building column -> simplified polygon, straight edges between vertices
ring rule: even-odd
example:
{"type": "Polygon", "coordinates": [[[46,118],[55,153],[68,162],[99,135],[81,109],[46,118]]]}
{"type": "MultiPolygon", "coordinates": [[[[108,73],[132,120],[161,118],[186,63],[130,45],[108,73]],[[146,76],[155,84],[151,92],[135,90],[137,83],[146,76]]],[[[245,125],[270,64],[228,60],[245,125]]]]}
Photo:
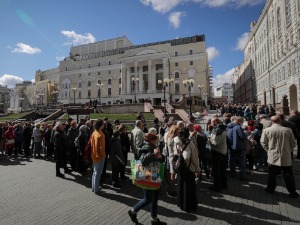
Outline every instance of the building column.
{"type": "Polygon", "coordinates": [[[151,69],[152,65],[152,60],[148,60],[148,88],[147,93],[152,93],[153,88],[152,83],[152,78],[151,80],[152,76],[152,67],[151,69]]]}
{"type": "Polygon", "coordinates": [[[134,64],[135,69],[134,67],[135,73],[134,72],[135,82],[135,91],[134,89],[135,93],[138,93],[138,88],[139,84],[138,86],[139,82],[137,82],[138,74],[138,64],[137,60],[134,64]]]}
{"type": "Polygon", "coordinates": [[[126,65],[126,81],[127,87],[126,85],[127,90],[127,94],[131,94],[131,83],[130,74],[130,70],[128,69],[128,65],[126,65]]]}
{"type": "Polygon", "coordinates": [[[126,85],[127,87],[126,83],[127,79],[126,69],[126,65],[127,64],[123,63],[121,65],[121,93],[122,95],[126,93],[126,85]]]}
{"type": "Polygon", "coordinates": [[[140,65],[139,68],[139,92],[142,93],[143,93],[144,86],[143,71],[143,65],[140,65]]]}

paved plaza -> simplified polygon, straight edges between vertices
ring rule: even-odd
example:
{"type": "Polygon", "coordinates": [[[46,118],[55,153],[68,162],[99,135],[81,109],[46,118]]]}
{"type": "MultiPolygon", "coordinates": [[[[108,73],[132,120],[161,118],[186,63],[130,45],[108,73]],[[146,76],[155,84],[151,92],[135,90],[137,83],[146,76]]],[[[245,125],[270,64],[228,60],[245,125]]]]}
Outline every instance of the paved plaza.
{"type": "MultiPolygon", "coordinates": [[[[8,161],[0,154],[0,190],[1,194],[0,201],[0,225],[13,225],[17,224],[28,225],[43,225],[108,224],[132,224],[127,212],[142,196],[142,191],[131,184],[131,181],[123,182],[120,190],[115,189],[108,185],[104,185],[106,194],[102,196],[95,195],[91,190],[91,170],[84,176],[76,176],[74,172],[63,179],[55,177],[55,163],[44,159],[20,158],[16,160],[8,161]]],[[[161,220],[171,224],[223,224],[260,224],[264,225],[281,224],[300,224],[300,199],[291,199],[287,193],[282,176],[278,177],[278,187],[273,195],[265,193],[264,189],[267,178],[266,172],[256,172],[249,176],[249,182],[240,181],[234,178],[228,178],[228,189],[219,194],[207,190],[211,182],[204,181],[198,182],[198,196],[199,202],[198,211],[193,214],[182,212],[176,205],[176,199],[169,198],[162,191],[159,203],[158,213],[161,220]]],[[[138,219],[141,224],[150,224],[149,206],[138,213],[138,219]]],[[[297,188],[300,189],[300,161],[294,161],[295,178],[297,188]]]]}

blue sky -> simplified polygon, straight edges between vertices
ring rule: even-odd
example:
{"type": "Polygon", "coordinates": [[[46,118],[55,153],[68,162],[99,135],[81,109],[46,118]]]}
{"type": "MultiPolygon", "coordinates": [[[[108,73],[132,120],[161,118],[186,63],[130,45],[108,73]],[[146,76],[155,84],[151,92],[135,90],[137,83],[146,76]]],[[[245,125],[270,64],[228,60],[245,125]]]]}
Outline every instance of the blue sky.
{"type": "Polygon", "coordinates": [[[37,69],[46,70],[57,67],[60,60],[69,55],[71,44],[78,45],[126,35],[134,44],[140,44],[166,40],[202,34],[206,34],[206,43],[210,63],[213,67],[214,84],[218,85],[228,81],[235,67],[243,61],[243,49],[248,39],[250,23],[258,19],[266,0],[100,0],[87,0],[83,1],[59,0],[44,1],[28,0],[0,0],[0,84],[13,87],[15,83],[33,79],[37,69]]]}

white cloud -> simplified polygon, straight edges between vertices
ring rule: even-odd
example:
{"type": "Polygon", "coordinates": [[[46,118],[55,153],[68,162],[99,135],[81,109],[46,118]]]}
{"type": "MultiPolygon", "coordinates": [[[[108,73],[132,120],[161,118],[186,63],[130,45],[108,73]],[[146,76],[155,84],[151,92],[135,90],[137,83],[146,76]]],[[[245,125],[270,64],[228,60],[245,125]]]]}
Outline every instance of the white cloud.
{"type": "Polygon", "coordinates": [[[34,83],[35,83],[35,79],[32,79],[31,82],[34,83]]]}
{"type": "Polygon", "coordinates": [[[140,2],[147,6],[151,6],[153,9],[154,10],[161,13],[165,13],[170,11],[175,7],[182,2],[185,2],[185,0],[140,0],[140,2]]]}
{"type": "Polygon", "coordinates": [[[56,59],[57,61],[61,61],[65,59],[65,57],[63,56],[57,56],[56,59]]]}
{"type": "Polygon", "coordinates": [[[16,46],[18,46],[11,51],[14,52],[19,53],[32,54],[37,54],[41,52],[41,49],[32,47],[29,45],[22,43],[17,43],[16,46]]]}
{"type": "Polygon", "coordinates": [[[213,77],[212,80],[213,85],[211,86],[216,87],[222,85],[225,83],[230,83],[231,85],[232,81],[232,74],[234,73],[235,69],[236,68],[233,68],[223,74],[219,74],[213,77]]]}
{"type": "Polygon", "coordinates": [[[212,61],[212,60],[220,55],[220,52],[214,47],[208,47],[206,51],[207,51],[208,55],[208,60],[209,62],[212,61]]]}
{"type": "Polygon", "coordinates": [[[174,12],[170,13],[169,17],[168,19],[170,23],[175,29],[179,28],[181,21],[181,16],[182,18],[185,14],[186,13],[182,12],[176,11],[178,12],[174,12]]]}
{"type": "Polygon", "coordinates": [[[228,7],[226,6],[233,7],[240,7],[245,6],[247,5],[252,6],[264,3],[267,1],[265,0],[140,0],[140,2],[147,6],[151,6],[154,10],[161,13],[165,13],[170,11],[180,4],[190,2],[211,7],[228,7]]]}
{"type": "Polygon", "coordinates": [[[90,33],[85,33],[84,35],[80,34],[76,34],[76,32],[74,31],[70,31],[64,30],[60,32],[67,37],[71,41],[65,42],[65,45],[81,45],[96,42],[96,38],[90,33]]]}
{"type": "Polygon", "coordinates": [[[7,85],[8,88],[13,88],[18,83],[22,83],[24,80],[20,77],[13,75],[5,74],[2,76],[0,76],[0,85],[7,85]]]}
{"type": "Polygon", "coordinates": [[[249,39],[249,35],[251,35],[247,32],[243,34],[238,38],[236,46],[234,49],[235,50],[240,51],[244,51],[244,47],[245,48],[247,43],[249,39]]]}

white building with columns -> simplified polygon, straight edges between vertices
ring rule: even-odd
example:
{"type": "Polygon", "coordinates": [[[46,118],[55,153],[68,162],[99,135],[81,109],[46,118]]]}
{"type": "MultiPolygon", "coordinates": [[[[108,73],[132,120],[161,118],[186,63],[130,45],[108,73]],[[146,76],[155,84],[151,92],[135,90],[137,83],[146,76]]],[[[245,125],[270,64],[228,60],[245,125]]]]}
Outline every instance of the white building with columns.
{"type": "Polygon", "coordinates": [[[208,59],[204,35],[196,35],[196,36],[164,41],[138,45],[133,45],[125,36],[79,46],[72,47],[70,51],[70,56],[61,61],[59,67],[59,101],[63,103],[69,103],[84,104],[92,100],[96,100],[102,104],[129,103],[137,102],[142,104],[145,100],[149,100],[154,104],[161,104],[163,97],[163,84],[159,84],[159,80],[170,80],[174,81],[171,85],[165,86],[166,100],[171,94],[173,101],[179,100],[183,94],[189,95],[188,89],[183,84],[183,80],[190,79],[194,79],[194,85],[191,89],[191,95],[199,95],[200,91],[197,87],[199,85],[204,85],[202,92],[210,92],[208,68],[208,59]]]}

